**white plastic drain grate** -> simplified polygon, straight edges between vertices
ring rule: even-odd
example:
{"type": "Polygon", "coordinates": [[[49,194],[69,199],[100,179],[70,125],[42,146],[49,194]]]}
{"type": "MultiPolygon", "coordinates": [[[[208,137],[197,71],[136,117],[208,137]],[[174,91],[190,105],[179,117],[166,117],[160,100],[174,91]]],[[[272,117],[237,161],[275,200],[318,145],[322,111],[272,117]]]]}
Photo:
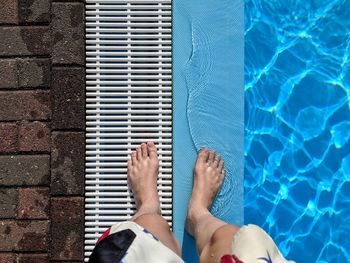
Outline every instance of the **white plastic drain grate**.
{"type": "Polygon", "coordinates": [[[130,192],[127,185],[127,157],[142,142],[150,140],[154,141],[158,148],[160,163],[160,172],[158,187],[163,216],[172,224],[172,102],[171,53],[171,0],[86,0],[86,109],[86,150],[85,239],[85,260],[86,262],[99,236],[110,226],[114,223],[129,219],[135,211],[135,206],[130,192]]]}

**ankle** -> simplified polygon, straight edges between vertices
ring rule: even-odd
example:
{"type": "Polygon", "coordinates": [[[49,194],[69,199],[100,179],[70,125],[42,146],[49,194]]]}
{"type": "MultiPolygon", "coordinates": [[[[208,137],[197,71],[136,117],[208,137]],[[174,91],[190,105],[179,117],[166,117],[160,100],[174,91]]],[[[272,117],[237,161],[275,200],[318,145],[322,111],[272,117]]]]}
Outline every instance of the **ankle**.
{"type": "Polygon", "coordinates": [[[193,236],[195,236],[197,231],[197,229],[196,231],[198,225],[201,225],[201,222],[205,221],[205,217],[206,218],[212,215],[211,214],[209,210],[204,207],[193,207],[190,203],[189,207],[186,220],[186,227],[188,232],[193,236]]]}
{"type": "Polygon", "coordinates": [[[209,210],[205,207],[203,206],[193,205],[191,201],[189,205],[188,213],[187,217],[192,221],[198,222],[197,221],[204,216],[209,215],[211,214],[209,210]]]}
{"type": "Polygon", "coordinates": [[[138,206],[137,212],[139,213],[139,212],[143,214],[147,213],[148,214],[160,214],[160,203],[156,201],[152,200],[151,201],[147,201],[142,203],[138,206]]]}

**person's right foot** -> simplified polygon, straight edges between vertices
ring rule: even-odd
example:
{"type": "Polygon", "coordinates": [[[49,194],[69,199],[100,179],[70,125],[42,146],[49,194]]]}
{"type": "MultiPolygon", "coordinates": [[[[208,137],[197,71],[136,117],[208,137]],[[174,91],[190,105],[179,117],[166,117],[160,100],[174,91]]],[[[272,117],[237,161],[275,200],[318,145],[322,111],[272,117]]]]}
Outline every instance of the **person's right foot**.
{"type": "Polygon", "coordinates": [[[160,204],[158,195],[157,190],[157,179],[159,171],[159,163],[158,159],[156,145],[152,142],[148,142],[147,144],[143,143],[138,148],[137,146],[136,151],[131,154],[131,158],[128,160],[128,180],[136,201],[137,211],[140,214],[147,212],[148,213],[160,213],[160,204]]]}
{"type": "Polygon", "coordinates": [[[216,151],[209,151],[205,148],[200,151],[198,155],[196,163],[194,170],[194,181],[192,195],[189,204],[188,212],[186,222],[186,228],[189,233],[193,235],[195,222],[197,221],[196,218],[201,217],[203,214],[208,213],[213,201],[219,190],[223,182],[225,175],[224,163],[221,159],[219,155],[214,152],[216,151]]]}

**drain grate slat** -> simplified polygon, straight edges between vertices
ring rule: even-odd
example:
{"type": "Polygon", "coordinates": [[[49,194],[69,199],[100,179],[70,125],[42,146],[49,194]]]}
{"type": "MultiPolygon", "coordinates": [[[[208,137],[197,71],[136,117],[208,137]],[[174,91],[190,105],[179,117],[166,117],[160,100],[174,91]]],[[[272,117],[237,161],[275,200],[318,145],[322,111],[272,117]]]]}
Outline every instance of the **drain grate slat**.
{"type": "Polygon", "coordinates": [[[135,211],[135,204],[130,190],[127,184],[127,163],[128,155],[142,142],[150,140],[154,141],[158,148],[160,163],[160,173],[158,181],[158,188],[161,204],[162,215],[172,225],[172,99],[171,0],[86,0],[86,138],[85,215],[85,261],[87,261],[98,238],[106,229],[114,223],[130,219],[135,211]]]}

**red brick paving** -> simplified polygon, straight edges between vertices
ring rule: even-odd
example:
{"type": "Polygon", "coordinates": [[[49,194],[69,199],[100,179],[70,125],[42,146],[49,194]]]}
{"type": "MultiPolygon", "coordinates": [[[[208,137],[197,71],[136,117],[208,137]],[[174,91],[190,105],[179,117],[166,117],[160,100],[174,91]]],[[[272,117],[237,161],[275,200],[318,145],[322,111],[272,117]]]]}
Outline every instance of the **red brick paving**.
{"type": "Polygon", "coordinates": [[[52,237],[52,247],[56,248],[52,252],[52,260],[80,260],[83,256],[83,244],[81,241],[83,238],[84,218],[81,216],[84,212],[84,197],[56,197],[51,199],[51,213],[52,219],[51,223],[52,237]]]}
{"type": "Polygon", "coordinates": [[[0,121],[6,121],[29,120],[49,120],[51,115],[50,100],[49,91],[35,90],[33,91],[0,91],[0,121]]]}
{"type": "Polygon", "coordinates": [[[6,219],[11,218],[16,218],[17,212],[18,194],[18,190],[15,188],[0,188],[0,218],[6,219]]]}
{"type": "Polygon", "coordinates": [[[39,251],[47,251],[49,242],[49,221],[45,220],[44,221],[34,220],[0,220],[0,238],[1,240],[0,251],[26,251],[30,252],[39,251]]]}
{"type": "Polygon", "coordinates": [[[30,123],[24,123],[19,126],[19,151],[36,151],[34,152],[43,151],[50,151],[50,129],[48,123],[36,122],[30,123]]]}
{"type": "Polygon", "coordinates": [[[0,257],[0,263],[10,263],[83,262],[84,196],[85,98],[84,5],[81,1],[21,0],[0,0],[0,75],[0,257]]]}
{"type": "Polygon", "coordinates": [[[8,155],[0,156],[0,186],[36,186],[40,185],[49,186],[50,182],[50,156],[46,154],[40,155],[8,155]]]}
{"type": "Polygon", "coordinates": [[[36,187],[37,188],[19,188],[19,192],[18,213],[17,214],[18,218],[25,219],[49,219],[49,210],[50,192],[48,187],[44,187],[40,188],[36,187]]]}
{"type": "Polygon", "coordinates": [[[84,156],[84,143],[85,145],[84,134],[81,132],[52,132],[52,143],[51,166],[51,193],[55,195],[77,195],[81,196],[84,192],[84,159],[80,156],[84,156]]]}
{"type": "Polygon", "coordinates": [[[17,257],[17,263],[43,263],[48,262],[48,255],[46,254],[19,254],[17,257]]]}
{"type": "Polygon", "coordinates": [[[17,259],[16,254],[12,253],[1,253],[0,251],[0,263],[17,263],[17,259]]]}
{"type": "Polygon", "coordinates": [[[17,125],[13,123],[0,123],[0,148],[3,153],[14,152],[18,151],[18,132],[17,125]]]}

